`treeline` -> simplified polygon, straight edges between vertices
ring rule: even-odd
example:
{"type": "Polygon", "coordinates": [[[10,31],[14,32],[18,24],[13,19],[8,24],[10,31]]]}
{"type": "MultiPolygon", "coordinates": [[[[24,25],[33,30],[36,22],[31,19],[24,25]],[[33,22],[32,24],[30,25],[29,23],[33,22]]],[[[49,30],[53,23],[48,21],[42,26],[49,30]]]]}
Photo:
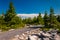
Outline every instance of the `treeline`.
{"type": "Polygon", "coordinates": [[[33,18],[34,19],[31,18],[23,19],[23,22],[26,24],[39,25],[44,25],[46,29],[47,28],[55,28],[60,29],[60,15],[57,14],[57,16],[54,12],[54,10],[51,6],[50,10],[50,14],[47,13],[47,11],[45,11],[43,18],[40,12],[38,16],[33,18]]]}
{"type": "Polygon", "coordinates": [[[15,11],[15,9],[12,2],[10,2],[9,8],[6,13],[3,12],[1,16],[0,14],[0,30],[5,30],[14,29],[21,28],[28,24],[35,25],[45,25],[46,28],[60,28],[60,15],[55,15],[54,10],[51,6],[50,10],[50,12],[49,16],[46,10],[45,13],[44,17],[43,18],[40,12],[39,15],[37,17],[31,18],[27,18],[23,19],[20,17],[18,17],[15,11]]]}

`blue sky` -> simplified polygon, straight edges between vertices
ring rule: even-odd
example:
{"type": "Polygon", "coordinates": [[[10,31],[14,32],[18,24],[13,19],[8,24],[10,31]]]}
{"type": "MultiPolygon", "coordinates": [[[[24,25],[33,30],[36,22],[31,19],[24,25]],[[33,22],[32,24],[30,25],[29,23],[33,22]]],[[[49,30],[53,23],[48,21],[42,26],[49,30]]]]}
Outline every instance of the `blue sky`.
{"type": "Polygon", "coordinates": [[[55,12],[55,13],[59,14],[60,12],[60,0],[0,0],[0,13],[1,15],[2,11],[6,12],[8,10],[10,1],[12,1],[14,5],[16,12],[17,13],[28,13],[26,14],[33,13],[40,13],[38,12],[44,13],[45,10],[48,11],[48,14],[51,6],[54,8],[55,12]]]}

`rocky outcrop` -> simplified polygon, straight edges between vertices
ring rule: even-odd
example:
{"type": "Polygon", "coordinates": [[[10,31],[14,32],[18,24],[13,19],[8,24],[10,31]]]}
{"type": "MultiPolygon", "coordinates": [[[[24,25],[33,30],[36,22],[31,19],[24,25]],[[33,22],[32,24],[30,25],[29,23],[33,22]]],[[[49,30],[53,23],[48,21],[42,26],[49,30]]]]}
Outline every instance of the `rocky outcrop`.
{"type": "Polygon", "coordinates": [[[9,40],[60,40],[60,37],[54,29],[53,31],[51,30],[46,32],[44,31],[40,31],[39,29],[35,29],[35,30],[28,31],[23,33],[24,34],[13,36],[15,37],[9,40]]]}

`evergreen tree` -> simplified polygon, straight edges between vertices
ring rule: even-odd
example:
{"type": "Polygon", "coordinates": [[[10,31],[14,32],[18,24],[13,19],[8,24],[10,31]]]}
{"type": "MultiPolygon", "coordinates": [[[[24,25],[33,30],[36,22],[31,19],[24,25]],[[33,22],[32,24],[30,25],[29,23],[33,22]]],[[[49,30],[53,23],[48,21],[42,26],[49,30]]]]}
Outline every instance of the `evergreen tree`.
{"type": "Polygon", "coordinates": [[[32,24],[31,21],[32,23],[32,19],[30,17],[28,18],[23,19],[23,23],[26,24],[32,24]]]}
{"type": "Polygon", "coordinates": [[[24,24],[27,24],[27,18],[26,18],[22,20],[24,24]]]}
{"type": "Polygon", "coordinates": [[[60,16],[59,14],[57,18],[58,22],[60,22],[60,16]]]}
{"type": "Polygon", "coordinates": [[[33,19],[29,18],[27,20],[27,24],[31,24],[32,20],[33,19]]]}
{"type": "Polygon", "coordinates": [[[5,23],[4,18],[5,18],[4,13],[3,11],[1,16],[0,14],[0,23],[1,25],[5,23]]]}
{"type": "Polygon", "coordinates": [[[58,23],[56,18],[54,14],[54,9],[52,8],[50,8],[50,27],[52,27],[52,28],[56,26],[57,26],[58,23]]]}
{"type": "Polygon", "coordinates": [[[39,24],[43,24],[43,19],[41,15],[41,14],[40,12],[37,18],[37,23],[39,24]]]}
{"type": "Polygon", "coordinates": [[[0,23],[1,25],[4,24],[4,20],[3,16],[0,16],[0,23]]]}
{"type": "Polygon", "coordinates": [[[16,16],[15,10],[12,2],[10,2],[9,8],[6,14],[5,15],[5,20],[6,22],[10,22],[14,16],[16,16]]]}
{"type": "Polygon", "coordinates": [[[19,25],[21,25],[22,21],[22,19],[17,16],[15,10],[15,9],[12,2],[10,2],[9,8],[5,15],[5,21],[8,27],[9,26],[13,26],[11,25],[15,26],[11,28],[13,28],[17,25],[21,24],[19,25]]]}
{"type": "Polygon", "coordinates": [[[37,24],[37,18],[35,16],[32,21],[33,24],[37,24]]]}
{"type": "Polygon", "coordinates": [[[47,11],[45,11],[44,19],[44,23],[45,27],[48,27],[49,22],[49,18],[47,14],[47,11]]]}

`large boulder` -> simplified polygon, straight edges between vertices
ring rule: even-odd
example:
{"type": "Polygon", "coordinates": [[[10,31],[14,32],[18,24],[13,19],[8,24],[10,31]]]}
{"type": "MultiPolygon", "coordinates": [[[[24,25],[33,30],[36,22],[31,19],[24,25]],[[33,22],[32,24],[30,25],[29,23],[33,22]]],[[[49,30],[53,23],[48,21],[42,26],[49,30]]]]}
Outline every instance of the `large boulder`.
{"type": "Polygon", "coordinates": [[[40,38],[36,35],[29,35],[28,40],[38,40],[40,38]]]}

